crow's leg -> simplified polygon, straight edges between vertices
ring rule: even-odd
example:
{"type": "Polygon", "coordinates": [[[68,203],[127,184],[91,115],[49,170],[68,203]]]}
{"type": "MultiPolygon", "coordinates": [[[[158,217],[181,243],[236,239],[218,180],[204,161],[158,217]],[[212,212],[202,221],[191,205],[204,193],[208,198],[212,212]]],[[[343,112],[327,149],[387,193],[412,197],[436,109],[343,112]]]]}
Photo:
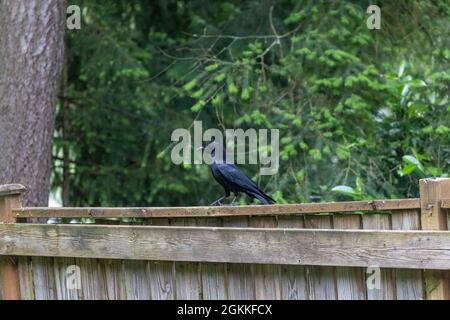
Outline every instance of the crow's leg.
{"type": "Polygon", "coordinates": [[[223,205],[222,200],[223,200],[227,197],[224,196],[211,203],[210,206],[221,206],[223,205]]]}
{"type": "Polygon", "coordinates": [[[234,193],[234,197],[230,205],[233,205],[231,206],[235,205],[235,202],[238,197],[239,197],[239,193],[234,193]]]}

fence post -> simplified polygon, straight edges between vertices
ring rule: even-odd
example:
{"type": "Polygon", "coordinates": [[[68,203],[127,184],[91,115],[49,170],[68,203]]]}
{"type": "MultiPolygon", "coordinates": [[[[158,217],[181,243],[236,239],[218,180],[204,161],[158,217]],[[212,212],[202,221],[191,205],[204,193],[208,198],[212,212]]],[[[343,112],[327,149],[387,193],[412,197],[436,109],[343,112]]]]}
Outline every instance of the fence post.
{"type": "MultiPolygon", "coordinates": [[[[450,179],[446,178],[428,178],[419,180],[421,213],[421,230],[448,230],[447,223],[447,211],[441,208],[441,199],[450,199],[450,179]]],[[[450,272],[442,270],[425,270],[424,274],[425,278],[425,293],[427,299],[450,299],[450,272]]]]}
{"type": "MultiPolygon", "coordinates": [[[[0,256],[0,281],[2,294],[0,295],[5,300],[17,300],[21,299],[19,278],[17,262],[15,258],[8,256],[0,256]]],[[[11,209],[21,207],[21,195],[26,189],[25,187],[19,184],[10,184],[6,185],[0,185],[0,224],[11,223],[16,223],[16,218],[11,209]]]]}

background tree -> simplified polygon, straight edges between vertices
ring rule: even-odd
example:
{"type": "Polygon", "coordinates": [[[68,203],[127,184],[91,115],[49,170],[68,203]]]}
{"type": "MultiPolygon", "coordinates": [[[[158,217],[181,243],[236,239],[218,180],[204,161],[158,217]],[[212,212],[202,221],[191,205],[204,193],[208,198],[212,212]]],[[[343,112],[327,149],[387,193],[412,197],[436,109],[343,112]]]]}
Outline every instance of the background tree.
{"type": "Polygon", "coordinates": [[[0,184],[13,183],[21,183],[27,186],[28,190],[24,197],[24,205],[32,206],[47,205],[48,200],[52,142],[54,127],[55,109],[57,94],[57,86],[63,59],[65,10],[64,1],[54,0],[1,0],[0,5],[0,184]]]}

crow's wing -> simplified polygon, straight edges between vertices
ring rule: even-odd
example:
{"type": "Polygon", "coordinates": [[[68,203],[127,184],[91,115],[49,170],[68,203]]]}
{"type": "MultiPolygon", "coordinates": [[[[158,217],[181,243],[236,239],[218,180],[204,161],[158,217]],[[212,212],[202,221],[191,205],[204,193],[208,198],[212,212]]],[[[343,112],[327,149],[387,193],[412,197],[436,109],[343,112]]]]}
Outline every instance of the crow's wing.
{"type": "Polygon", "coordinates": [[[226,163],[217,164],[217,170],[226,181],[245,190],[259,190],[258,186],[240,170],[233,164],[226,163]]]}

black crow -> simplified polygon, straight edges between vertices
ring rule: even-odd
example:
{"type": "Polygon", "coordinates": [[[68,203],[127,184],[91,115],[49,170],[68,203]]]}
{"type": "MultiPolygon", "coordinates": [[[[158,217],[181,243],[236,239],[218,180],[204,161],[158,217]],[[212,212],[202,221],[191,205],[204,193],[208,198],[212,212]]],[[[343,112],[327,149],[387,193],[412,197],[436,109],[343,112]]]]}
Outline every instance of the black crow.
{"type": "Polygon", "coordinates": [[[271,204],[275,203],[275,200],[265,193],[235,165],[227,162],[225,152],[222,145],[219,143],[214,141],[205,148],[211,152],[211,160],[210,169],[215,179],[224,189],[225,195],[212,203],[211,205],[223,205],[222,201],[230,195],[230,192],[233,192],[235,196],[232,202],[232,205],[241,192],[242,192],[250,197],[258,199],[263,204],[271,204]]]}

